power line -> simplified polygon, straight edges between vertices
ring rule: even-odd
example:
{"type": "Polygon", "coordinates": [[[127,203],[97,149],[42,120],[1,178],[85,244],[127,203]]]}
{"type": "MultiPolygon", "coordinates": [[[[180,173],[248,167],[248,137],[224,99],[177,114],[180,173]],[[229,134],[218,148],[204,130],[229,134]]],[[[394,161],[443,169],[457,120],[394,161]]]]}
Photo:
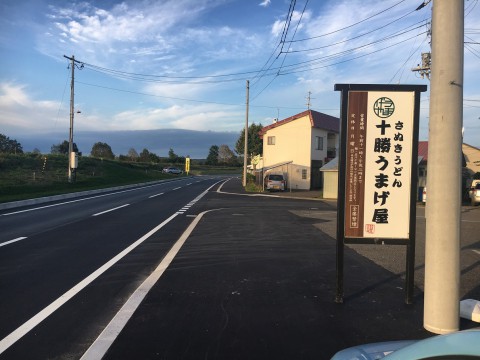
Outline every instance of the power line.
{"type": "MultiPolygon", "coordinates": [[[[174,97],[165,96],[136,91],[121,89],[95,84],[88,83],[76,80],[75,79],[75,83],[78,84],[114,91],[132,94],[151,97],[162,98],[172,100],[177,100],[191,102],[211,104],[217,105],[234,106],[244,106],[244,103],[227,103],[210,101],[194,99],[174,97]]],[[[275,109],[279,108],[286,109],[303,109],[303,107],[286,107],[278,106],[260,105],[256,105],[252,107],[265,108],[270,108],[275,109]]],[[[327,110],[337,110],[335,109],[324,109],[327,110]]]]}
{"type": "MultiPolygon", "coordinates": [[[[402,0],[390,7],[370,16],[362,20],[355,23],[339,29],[323,34],[320,35],[307,38],[293,41],[291,42],[298,42],[310,40],[331,35],[338,32],[348,29],[364,22],[385,12],[400,4],[404,2],[406,0],[402,0]]],[[[407,15],[411,14],[413,11],[407,14],[407,15]]]]}
{"type": "MultiPolygon", "coordinates": [[[[417,26],[408,30],[404,30],[403,29],[397,32],[380,39],[363,45],[358,47],[354,48],[354,50],[360,49],[371,45],[386,41],[391,39],[405,34],[415,30],[423,27],[425,25],[420,25],[422,26],[417,26]]],[[[327,45],[325,46],[324,46],[313,48],[298,50],[294,50],[289,53],[295,53],[313,51],[324,49],[324,48],[332,46],[333,45],[327,45]]],[[[406,28],[407,29],[411,26],[414,26],[412,25],[411,25],[406,28]]],[[[424,23],[424,20],[420,21],[424,23]]]]}

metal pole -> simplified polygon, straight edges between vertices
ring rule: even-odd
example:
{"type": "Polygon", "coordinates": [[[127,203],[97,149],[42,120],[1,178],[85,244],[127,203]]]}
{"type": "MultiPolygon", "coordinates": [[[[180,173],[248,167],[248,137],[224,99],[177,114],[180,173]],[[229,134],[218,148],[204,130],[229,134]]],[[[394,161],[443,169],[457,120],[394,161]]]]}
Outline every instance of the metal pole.
{"type": "Polygon", "coordinates": [[[243,186],[245,187],[247,183],[247,173],[248,151],[248,127],[249,105],[249,80],[247,80],[246,83],[246,112],[245,127],[244,138],[245,136],[244,149],[244,162],[243,181],[243,186]]]}
{"type": "Polygon", "coordinates": [[[424,327],[431,332],[441,334],[459,330],[460,236],[461,195],[461,163],[463,98],[464,0],[434,0],[432,19],[432,54],[429,135],[428,172],[426,218],[425,288],[424,309],[424,327]]]}
{"type": "Polygon", "coordinates": [[[71,85],[70,108],[70,124],[69,137],[68,166],[68,182],[73,183],[72,174],[72,162],[71,155],[73,151],[73,131],[74,109],[74,77],[75,59],[72,54],[71,61],[71,85]]]}

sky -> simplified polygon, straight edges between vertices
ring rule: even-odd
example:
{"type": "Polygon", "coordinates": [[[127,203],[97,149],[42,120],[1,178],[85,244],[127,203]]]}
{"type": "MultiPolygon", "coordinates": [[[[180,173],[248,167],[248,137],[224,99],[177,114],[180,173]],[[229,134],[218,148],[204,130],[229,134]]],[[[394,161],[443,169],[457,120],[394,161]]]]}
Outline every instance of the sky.
{"type": "MultiPolygon", "coordinates": [[[[276,118],[283,119],[310,108],[334,116],[340,117],[340,93],[333,90],[336,83],[420,84],[429,86],[429,80],[412,71],[421,61],[421,52],[430,52],[429,35],[432,2],[416,11],[423,0],[162,0],[91,1],[1,0],[0,8],[0,133],[20,141],[58,132],[61,141],[69,138],[71,68],[69,58],[75,57],[74,132],[175,129],[240,133],[246,123],[247,79],[249,83],[249,123],[268,125],[276,118]]],[[[480,7],[477,0],[465,0],[464,122],[464,142],[480,148],[480,7]]],[[[420,140],[428,140],[429,91],[422,94],[420,117],[420,140]]]]}

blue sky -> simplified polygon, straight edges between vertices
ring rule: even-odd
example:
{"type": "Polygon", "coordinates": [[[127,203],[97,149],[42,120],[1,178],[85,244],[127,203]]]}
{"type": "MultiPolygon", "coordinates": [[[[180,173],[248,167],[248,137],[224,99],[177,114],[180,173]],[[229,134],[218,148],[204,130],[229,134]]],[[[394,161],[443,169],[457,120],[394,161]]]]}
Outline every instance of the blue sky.
{"type": "MultiPolygon", "coordinates": [[[[410,70],[420,62],[421,53],[430,50],[428,33],[432,2],[415,12],[422,0],[331,0],[318,1],[296,0],[290,22],[286,22],[293,0],[208,0],[116,1],[2,0],[0,8],[0,132],[12,138],[58,132],[68,139],[69,120],[70,72],[65,54],[85,63],[84,69],[75,71],[75,109],[82,112],[75,115],[75,131],[97,131],[175,129],[240,133],[245,121],[246,79],[250,80],[250,104],[249,121],[268,125],[277,117],[282,119],[306,110],[307,96],[311,91],[311,109],[339,117],[339,93],[334,91],[334,83],[430,84],[410,70]]],[[[480,148],[480,7],[477,0],[466,0],[465,21],[464,142],[480,148]]],[[[420,140],[428,140],[428,92],[422,94],[420,140]]]]}

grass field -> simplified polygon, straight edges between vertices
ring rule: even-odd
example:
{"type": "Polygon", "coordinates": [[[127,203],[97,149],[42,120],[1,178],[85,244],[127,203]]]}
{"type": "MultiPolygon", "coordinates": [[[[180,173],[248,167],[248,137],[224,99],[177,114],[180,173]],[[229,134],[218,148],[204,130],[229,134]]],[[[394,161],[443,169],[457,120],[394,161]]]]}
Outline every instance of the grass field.
{"type": "MultiPolygon", "coordinates": [[[[0,203],[74,192],[131,184],[167,179],[179,176],[162,173],[162,168],[171,164],[130,163],[86,157],[80,157],[76,174],[76,180],[73,184],[68,182],[68,158],[64,155],[51,155],[29,154],[16,155],[8,154],[0,154],[0,203]]],[[[242,168],[210,167],[192,164],[190,175],[227,174],[241,174],[242,168]]],[[[183,165],[178,164],[179,169],[183,169],[183,165]]]]}

